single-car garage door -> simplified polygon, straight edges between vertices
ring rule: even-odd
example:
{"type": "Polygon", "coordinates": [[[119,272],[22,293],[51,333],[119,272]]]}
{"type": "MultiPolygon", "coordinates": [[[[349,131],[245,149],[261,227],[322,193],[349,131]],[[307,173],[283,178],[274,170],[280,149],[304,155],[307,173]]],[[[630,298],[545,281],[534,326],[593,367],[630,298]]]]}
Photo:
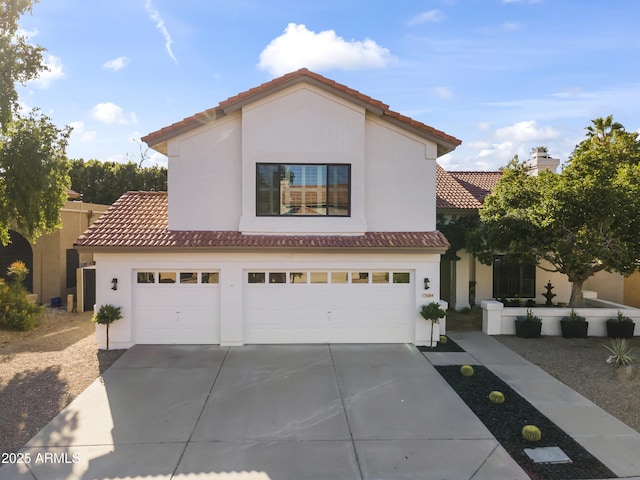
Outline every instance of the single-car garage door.
{"type": "Polygon", "coordinates": [[[147,270],[134,272],[134,305],[133,309],[134,321],[133,331],[135,344],[216,344],[220,342],[219,272],[184,270],[147,270]]]}
{"type": "Polygon", "coordinates": [[[398,343],[413,342],[414,336],[415,313],[413,306],[413,275],[406,271],[359,270],[355,271],[313,271],[301,269],[294,271],[245,271],[245,343],[398,343]]]}

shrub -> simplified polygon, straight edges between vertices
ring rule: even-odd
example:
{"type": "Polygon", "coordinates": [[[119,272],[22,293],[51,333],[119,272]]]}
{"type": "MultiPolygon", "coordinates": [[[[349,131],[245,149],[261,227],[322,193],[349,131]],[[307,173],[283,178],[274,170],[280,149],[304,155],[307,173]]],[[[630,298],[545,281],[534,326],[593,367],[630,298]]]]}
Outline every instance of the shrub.
{"type": "Polygon", "coordinates": [[[7,271],[7,275],[11,277],[16,284],[22,285],[25,279],[29,272],[29,270],[26,266],[23,261],[15,261],[8,267],[7,271]]]}
{"type": "Polygon", "coordinates": [[[448,340],[449,339],[445,336],[443,335],[442,334],[439,338],[440,343],[445,344],[447,344],[448,340]]]}
{"type": "Polygon", "coordinates": [[[534,314],[532,309],[527,309],[526,314],[526,316],[519,316],[515,319],[518,321],[532,322],[541,323],[542,319],[534,314]]]}
{"type": "Polygon", "coordinates": [[[16,282],[9,284],[2,282],[0,285],[0,327],[7,329],[14,330],[24,331],[33,329],[37,324],[42,313],[43,308],[33,303],[29,302],[27,293],[20,283],[16,282]]]}
{"type": "Polygon", "coordinates": [[[99,310],[93,316],[92,320],[97,323],[106,326],[106,350],[109,350],[109,325],[115,321],[122,318],[121,311],[121,307],[116,307],[110,304],[106,304],[101,306],[99,310]]]}
{"type": "Polygon", "coordinates": [[[587,319],[585,317],[578,315],[578,314],[575,309],[572,308],[568,316],[563,317],[562,320],[569,321],[576,321],[583,322],[587,319]]]}
{"type": "Polygon", "coordinates": [[[426,320],[431,321],[431,333],[429,341],[431,346],[433,346],[433,328],[434,323],[439,323],[439,319],[445,317],[446,313],[441,307],[439,303],[435,302],[430,303],[421,306],[420,315],[426,320]]]}
{"type": "Polygon", "coordinates": [[[626,316],[619,310],[617,314],[617,316],[616,320],[623,323],[626,322],[632,322],[631,318],[627,316],[626,316]]]}
{"type": "Polygon", "coordinates": [[[635,360],[635,355],[633,354],[633,350],[628,343],[627,339],[623,338],[612,338],[609,346],[605,345],[604,346],[611,354],[607,359],[607,363],[612,364],[616,368],[633,364],[635,360]]]}

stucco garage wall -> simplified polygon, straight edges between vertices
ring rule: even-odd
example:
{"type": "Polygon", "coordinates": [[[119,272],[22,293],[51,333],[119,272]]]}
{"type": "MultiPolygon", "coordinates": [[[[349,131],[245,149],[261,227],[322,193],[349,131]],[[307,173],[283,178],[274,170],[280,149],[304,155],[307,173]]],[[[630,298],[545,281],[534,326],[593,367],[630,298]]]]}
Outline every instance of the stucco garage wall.
{"type": "MultiPolygon", "coordinates": [[[[220,275],[219,279],[220,343],[224,345],[242,345],[246,342],[244,297],[248,271],[395,271],[411,271],[412,291],[407,299],[410,330],[409,342],[414,342],[416,325],[421,326],[424,321],[418,314],[420,305],[439,300],[439,255],[433,254],[385,253],[384,254],[344,252],[336,253],[305,253],[291,252],[269,253],[162,253],[118,254],[96,253],[97,271],[97,306],[108,303],[122,307],[123,319],[117,321],[110,328],[110,348],[128,348],[135,342],[133,324],[137,314],[133,308],[133,294],[135,287],[135,271],[181,270],[218,271],[220,275]],[[110,290],[112,278],[119,278],[117,291],[110,290]],[[430,278],[430,290],[424,290],[424,278],[430,278]]],[[[97,343],[103,348],[105,343],[104,328],[97,325],[97,343]]],[[[304,295],[303,290],[296,290],[295,295],[304,295]]],[[[397,285],[388,285],[391,289],[397,285]]]]}

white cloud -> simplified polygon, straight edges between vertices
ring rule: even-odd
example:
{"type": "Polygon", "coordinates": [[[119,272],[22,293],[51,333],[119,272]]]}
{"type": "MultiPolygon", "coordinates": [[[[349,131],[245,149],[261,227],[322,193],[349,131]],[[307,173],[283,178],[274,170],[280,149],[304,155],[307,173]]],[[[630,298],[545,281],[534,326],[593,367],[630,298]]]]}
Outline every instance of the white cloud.
{"type": "Polygon", "coordinates": [[[16,36],[24,37],[28,39],[31,39],[37,36],[39,32],[37,28],[33,28],[32,30],[25,30],[27,29],[18,28],[16,32],[16,36]]]}
{"type": "Polygon", "coordinates": [[[43,62],[47,69],[40,72],[38,78],[30,82],[41,88],[47,89],[53,81],[64,77],[64,68],[61,59],[53,55],[48,55],[44,62],[43,62]]]}
{"type": "Polygon", "coordinates": [[[426,11],[418,14],[410,19],[407,23],[410,26],[414,26],[425,23],[437,23],[444,20],[445,16],[443,12],[437,9],[426,11]]]}
{"type": "Polygon", "coordinates": [[[172,39],[159,12],[152,4],[152,0],[146,0],[145,5],[145,9],[149,15],[149,17],[152,21],[156,22],[156,28],[160,31],[163,36],[165,40],[165,47],[169,55],[176,64],[179,64],[172,50],[171,46],[173,43],[172,39]]]}
{"type": "Polygon", "coordinates": [[[111,102],[97,104],[92,110],[92,115],[95,119],[107,124],[120,124],[125,125],[138,123],[135,113],[125,114],[121,107],[111,102]]]}
{"type": "Polygon", "coordinates": [[[542,142],[555,139],[560,136],[560,132],[552,127],[540,127],[535,120],[528,120],[519,122],[510,126],[497,129],[495,135],[497,139],[521,142],[542,142]]]}
{"type": "Polygon", "coordinates": [[[453,93],[451,89],[447,87],[441,86],[436,86],[438,87],[433,87],[431,90],[435,95],[442,99],[449,99],[453,97],[453,93]]]}
{"type": "Polygon", "coordinates": [[[332,30],[322,31],[318,33],[308,30],[306,26],[301,24],[290,23],[282,35],[272,40],[261,53],[258,68],[265,70],[274,76],[278,76],[303,67],[315,70],[341,69],[350,70],[385,67],[393,59],[388,49],[381,47],[374,41],[368,38],[363,41],[347,41],[340,37],[332,30]]]}
{"type": "Polygon", "coordinates": [[[86,131],[84,122],[80,121],[70,122],[69,126],[72,127],[72,137],[77,138],[81,142],[91,142],[95,140],[97,133],[96,131],[86,131]]]}
{"type": "Polygon", "coordinates": [[[120,70],[124,68],[129,64],[130,60],[127,56],[121,56],[108,61],[103,64],[102,68],[106,69],[110,69],[114,71],[120,70]]]}

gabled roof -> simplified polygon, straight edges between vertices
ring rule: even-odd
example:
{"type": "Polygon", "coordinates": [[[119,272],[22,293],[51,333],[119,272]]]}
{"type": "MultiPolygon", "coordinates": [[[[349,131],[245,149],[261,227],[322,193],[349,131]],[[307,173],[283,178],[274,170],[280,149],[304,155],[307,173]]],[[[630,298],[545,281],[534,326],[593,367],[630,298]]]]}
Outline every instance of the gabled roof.
{"type": "Polygon", "coordinates": [[[441,131],[389,109],[388,105],[307,69],[303,68],[274,79],[259,86],[240,93],[223,101],[217,106],[195,114],[169,126],[148,134],[140,139],[154,149],[166,155],[166,142],[172,138],[213,121],[243,107],[243,106],[301,82],[307,82],[363,107],[368,111],[398,126],[436,143],[438,156],[443,155],[453,150],[461,144],[460,140],[441,131]]]}
{"type": "Polygon", "coordinates": [[[445,250],[450,246],[443,234],[438,231],[426,232],[368,232],[362,235],[248,235],[232,231],[177,231],[168,229],[167,192],[128,192],[118,199],[101,218],[89,227],[77,240],[76,246],[94,250],[121,248],[125,249],[136,248],[231,249],[246,248],[351,249],[381,249],[398,248],[430,250],[445,250]]]}
{"type": "Polygon", "coordinates": [[[465,171],[446,171],[439,165],[437,165],[436,188],[437,197],[436,206],[439,209],[477,209],[481,208],[485,198],[493,189],[502,175],[502,172],[465,171]]]}

